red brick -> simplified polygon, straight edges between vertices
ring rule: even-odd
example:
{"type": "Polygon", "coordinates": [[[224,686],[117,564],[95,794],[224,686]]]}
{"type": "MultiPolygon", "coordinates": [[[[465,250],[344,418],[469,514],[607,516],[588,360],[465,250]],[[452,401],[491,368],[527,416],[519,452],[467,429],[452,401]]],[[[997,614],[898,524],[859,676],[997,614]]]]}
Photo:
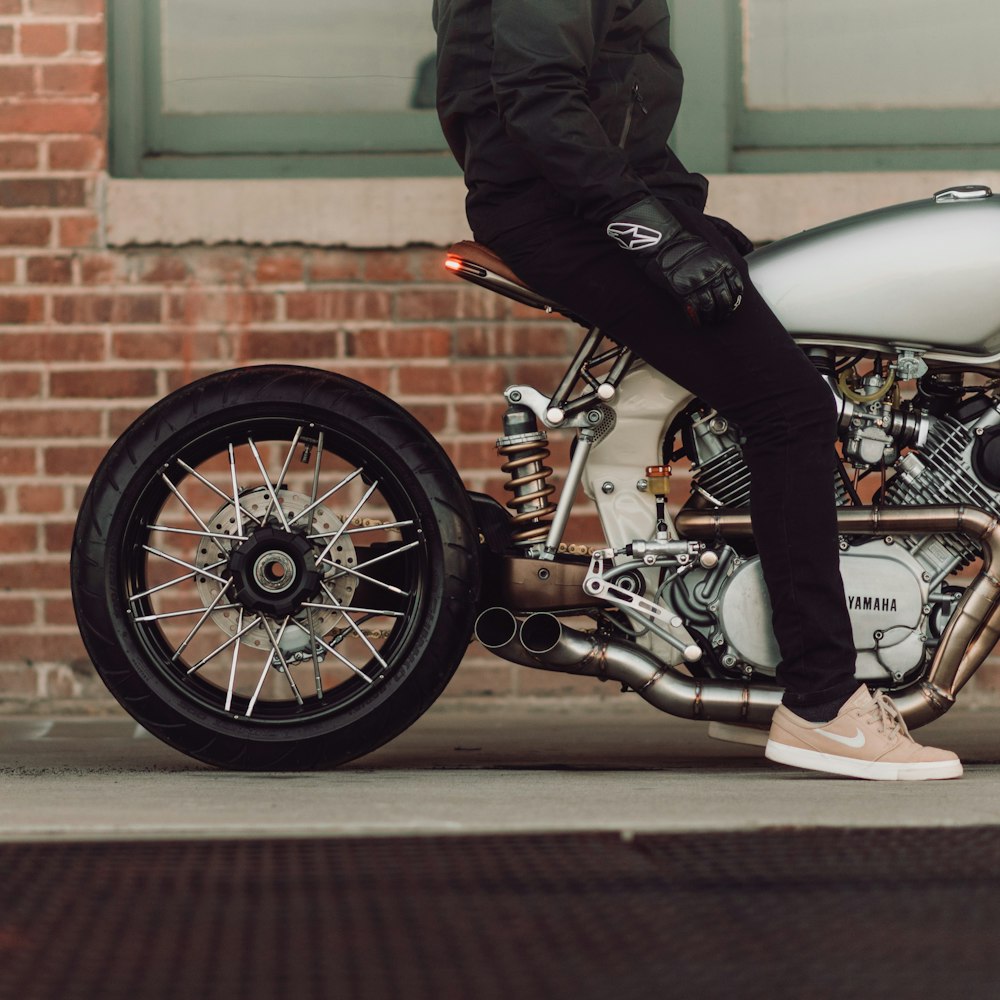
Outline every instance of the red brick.
{"type": "Polygon", "coordinates": [[[38,546],[37,530],[33,522],[26,524],[12,524],[0,525],[0,554],[23,554],[36,551],[38,546]]]}
{"type": "Polygon", "coordinates": [[[457,468],[461,470],[482,469],[497,469],[503,460],[497,453],[495,444],[496,438],[500,436],[499,428],[495,433],[488,439],[480,441],[466,439],[456,442],[448,449],[457,468]]]}
{"type": "Polygon", "coordinates": [[[0,26],[0,54],[9,54],[13,52],[14,44],[14,34],[13,27],[9,25],[0,26]]]}
{"type": "Polygon", "coordinates": [[[407,282],[413,280],[413,272],[409,255],[404,251],[372,251],[364,255],[365,280],[372,282],[407,282]]]}
{"type": "Polygon", "coordinates": [[[50,242],[52,226],[50,220],[43,218],[15,217],[0,217],[0,245],[7,246],[45,246],[50,242]]]}
{"type": "Polygon", "coordinates": [[[325,331],[251,331],[243,338],[242,359],[249,360],[282,358],[291,359],[305,359],[336,358],[340,353],[338,333],[325,331]]]}
{"type": "Polygon", "coordinates": [[[34,90],[34,71],[32,66],[8,66],[0,66],[0,97],[12,97],[32,94],[34,90]]]}
{"type": "Polygon", "coordinates": [[[320,320],[386,320],[390,318],[391,300],[389,293],[381,291],[350,289],[291,293],[286,296],[286,306],[288,319],[295,321],[320,320]]]}
{"type": "Polygon", "coordinates": [[[44,301],[41,296],[27,295],[6,295],[0,297],[0,325],[7,324],[15,324],[38,323],[44,316],[44,301]]]}
{"type": "Polygon", "coordinates": [[[53,398],[84,398],[105,399],[153,396],[156,391],[156,372],[146,369],[127,369],[118,371],[98,369],[66,372],[53,372],[50,377],[50,391],[53,398]]]}
{"type": "Polygon", "coordinates": [[[98,241],[99,227],[99,219],[95,216],[80,216],[60,219],[58,241],[60,246],[67,248],[80,248],[96,246],[98,241]]]}
{"type": "Polygon", "coordinates": [[[53,300],[53,315],[56,322],[67,324],[155,324],[160,322],[162,317],[162,306],[161,297],[155,294],[107,295],[78,294],[55,296],[53,300]]]}
{"type": "Polygon", "coordinates": [[[21,54],[31,56],[41,56],[50,57],[60,55],[68,50],[68,26],[64,24],[38,23],[24,23],[21,27],[21,54]]]}
{"type": "Polygon", "coordinates": [[[25,371],[1,371],[0,376],[0,400],[17,399],[24,399],[39,396],[41,391],[41,374],[37,372],[25,371]]]}
{"type": "Polygon", "coordinates": [[[95,333],[74,332],[70,333],[33,333],[29,338],[16,333],[0,334],[0,361],[43,361],[47,362],[70,361],[100,361],[105,357],[103,335],[95,333]]]}
{"type": "Polygon", "coordinates": [[[263,257],[257,261],[256,270],[256,280],[261,283],[297,283],[302,281],[304,276],[304,263],[301,255],[288,254],[263,257]]]}
{"type": "Polygon", "coordinates": [[[451,331],[443,327],[399,327],[389,329],[367,330],[348,333],[345,353],[350,357],[399,359],[417,357],[448,357],[451,353],[451,331]]]}
{"type": "Polygon", "coordinates": [[[505,368],[498,364],[491,365],[472,363],[453,363],[445,365],[412,365],[401,367],[398,374],[400,395],[425,394],[453,395],[472,394],[480,395],[501,392],[508,383],[505,368]]]}
{"type": "Polygon", "coordinates": [[[39,161],[38,144],[34,142],[13,141],[0,142],[0,170],[30,170],[37,167],[39,161]]]}
{"type": "Polygon", "coordinates": [[[5,476],[32,475],[37,471],[36,454],[34,448],[24,447],[15,447],[5,446],[0,451],[0,474],[5,476]]]}
{"type": "Polygon", "coordinates": [[[189,261],[192,270],[199,281],[205,285],[222,284],[242,284],[249,272],[249,262],[247,253],[234,250],[202,250],[191,255],[189,261]]]}
{"type": "Polygon", "coordinates": [[[43,601],[43,615],[45,624],[72,626],[76,624],[76,617],[72,600],[68,598],[63,599],[49,598],[43,601]]]}
{"type": "Polygon", "coordinates": [[[360,365],[339,360],[330,365],[337,373],[345,376],[383,393],[390,394],[392,377],[394,366],[382,365],[360,365]]]}
{"type": "Polygon", "coordinates": [[[22,13],[22,6],[23,0],[0,0],[0,14],[5,15],[16,15],[22,13]]]}
{"type": "Polygon", "coordinates": [[[444,430],[447,423],[448,407],[443,404],[428,404],[416,403],[407,406],[408,412],[432,434],[437,434],[444,430]]]}
{"type": "Polygon", "coordinates": [[[46,476],[64,476],[75,475],[91,477],[106,453],[108,448],[102,446],[74,447],[53,446],[45,449],[43,453],[43,471],[46,476]]]}
{"type": "Polygon", "coordinates": [[[196,335],[189,332],[160,330],[147,333],[115,333],[112,338],[112,356],[125,360],[190,360],[195,354],[200,359],[220,357],[221,340],[213,335],[196,335]]]}
{"type": "Polygon", "coordinates": [[[101,413],[97,410],[64,409],[48,407],[44,409],[24,408],[0,411],[0,437],[14,439],[95,437],[101,433],[101,413]]]}
{"type": "Polygon", "coordinates": [[[123,276],[123,258],[117,254],[86,254],[81,257],[81,280],[83,284],[91,286],[96,285],[105,285],[117,283],[123,276]]]}
{"type": "Polygon", "coordinates": [[[36,15],[78,17],[90,16],[98,17],[104,14],[106,0],[32,0],[32,10],[36,15]]]}
{"type": "Polygon", "coordinates": [[[44,547],[46,552],[53,553],[68,553],[72,546],[74,526],[73,522],[57,523],[45,523],[43,530],[44,547]]]}
{"type": "Polygon", "coordinates": [[[409,289],[399,292],[396,297],[396,307],[397,317],[401,320],[428,320],[455,319],[459,318],[459,292],[457,288],[445,290],[425,289],[409,289]]]}
{"type": "Polygon", "coordinates": [[[137,279],[140,283],[161,284],[167,284],[185,281],[191,275],[191,269],[187,261],[182,258],[161,253],[149,258],[139,256],[133,257],[132,262],[137,279]]]}
{"type": "Polygon", "coordinates": [[[104,95],[106,91],[106,76],[104,66],[98,62],[42,65],[40,94],[51,94],[69,97],[99,95],[104,95]]]}
{"type": "Polygon", "coordinates": [[[16,265],[18,261],[13,257],[2,257],[0,260],[0,283],[6,284],[13,283],[16,279],[17,269],[16,265]]]}
{"type": "MultiPolygon", "coordinates": [[[[50,629],[41,634],[33,629],[22,633],[16,632],[5,634],[3,638],[3,646],[5,657],[10,660],[26,659],[35,662],[42,660],[58,662],[70,662],[86,655],[79,634],[68,630],[62,635],[50,629]]],[[[64,585],[68,587],[68,571],[64,571],[62,575],[66,581],[64,585]]]]}
{"type": "MultiPolygon", "coordinates": [[[[0,598],[0,625],[6,626],[31,624],[35,621],[36,615],[35,601],[29,599],[21,598],[0,598]]],[[[0,687],[2,687],[2,681],[0,681],[0,687]]]]}
{"type": "Polygon", "coordinates": [[[98,138],[89,136],[76,139],[54,140],[49,143],[49,167],[54,170],[90,170],[99,169],[105,165],[105,143],[98,138]]]}
{"type": "Polygon", "coordinates": [[[462,432],[495,432],[499,434],[502,430],[502,418],[507,405],[502,401],[491,401],[460,403],[455,404],[455,410],[458,430],[462,432]]]}
{"type": "Polygon", "coordinates": [[[230,292],[206,292],[196,287],[189,287],[179,294],[170,295],[168,301],[168,317],[170,321],[189,324],[198,323],[213,323],[228,326],[245,326],[249,323],[274,321],[277,314],[277,302],[274,295],[242,291],[230,292]]]}
{"type": "Polygon", "coordinates": [[[36,283],[69,284],[72,280],[72,257],[62,256],[58,257],[48,256],[40,256],[27,258],[27,277],[29,282],[36,283]]]}
{"type": "Polygon", "coordinates": [[[86,194],[85,182],[79,178],[68,179],[58,178],[32,178],[34,179],[0,180],[0,207],[9,208],[43,207],[50,208],[68,208],[81,207],[85,204],[86,194]]]}
{"type": "Polygon", "coordinates": [[[521,361],[513,364],[513,383],[518,384],[526,384],[534,387],[547,394],[554,392],[566,370],[566,363],[557,360],[547,361],[521,361]]]}
{"type": "Polygon", "coordinates": [[[362,269],[361,257],[357,252],[345,251],[317,251],[312,252],[309,257],[308,277],[311,282],[318,283],[326,282],[360,280],[362,269]]]}
{"type": "Polygon", "coordinates": [[[54,513],[64,510],[64,492],[62,486],[52,485],[33,485],[18,487],[16,495],[17,510],[23,514],[40,513],[54,513]]]}
{"type": "Polygon", "coordinates": [[[95,24],[78,24],[76,32],[76,51],[83,53],[104,53],[107,41],[105,26],[101,23],[95,24]]]}

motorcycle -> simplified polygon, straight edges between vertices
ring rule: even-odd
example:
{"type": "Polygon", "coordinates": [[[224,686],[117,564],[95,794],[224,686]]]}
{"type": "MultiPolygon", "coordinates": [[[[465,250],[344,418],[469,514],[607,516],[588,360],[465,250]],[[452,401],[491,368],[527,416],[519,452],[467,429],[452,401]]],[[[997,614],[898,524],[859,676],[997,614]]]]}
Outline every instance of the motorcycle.
{"type": "MultiPolygon", "coordinates": [[[[229,769],[294,769],[336,765],[369,752],[406,730],[442,693],[474,635],[488,650],[517,665],[613,680],[670,714],[707,723],[720,737],[760,743],[781,696],[768,598],[753,542],[740,429],[591,327],[554,391],[511,385],[498,446],[510,498],[507,504],[467,490],[441,446],[393,400],[340,374],[291,366],[252,367],[212,375],[170,394],[137,419],[111,448],[85,494],[72,545],[72,589],[80,630],[96,669],[118,701],[147,730],[192,757],[229,769]],[[605,542],[595,550],[563,542],[580,485],[599,515],[605,542]],[[572,433],[574,446],[557,503],[547,435],[572,433]],[[691,462],[691,497],[675,515],[668,507],[671,465],[683,457],[691,462]]],[[[844,220],[762,247],[748,257],[753,281],[828,383],[840,411],[838,471],[831,484],[837,500],[841,557],[861,680],[888,691],[911,728],[942,716],[1000,638],[1000,203],[986,187],[955,187],[928,198],[844,220]],[[960,573],[982,560],[971,583],[960,573]]],[[[457,276],[541,309],[569,313],[526,286],[487,248],[465,241],[452,247],[444,263],[457,276]]]]}

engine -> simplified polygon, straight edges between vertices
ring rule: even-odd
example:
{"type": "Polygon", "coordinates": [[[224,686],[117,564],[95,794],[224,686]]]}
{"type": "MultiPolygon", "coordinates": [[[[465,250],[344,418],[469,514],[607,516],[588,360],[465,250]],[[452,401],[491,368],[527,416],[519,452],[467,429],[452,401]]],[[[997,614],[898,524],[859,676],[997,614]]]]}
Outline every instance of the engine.
{"type": "MultiPolygon", "coordinates": [[[[983,391],[962,402],[962,386],[949,376],[940,386],[926,379],[913,402],[902,404],[877,384],[868,384],[869,395],[836,391],[842,407],[841,440],[844,457],[856,470],[876,472],[886,482],[875,498],[884,506],[960,504],[977,506],[1000,517],[1000,403],[983,391]]],[[[931,536],[842,540],[841,565],[858,654],[858,677],[890,688],[910,681],[924,664],[928,649],[935,647],[962,591],[945,581],[979,556],[965,538],[943,534],[931,536]]],[[[774,675],[780,656],[769,627],[770,605],[757,557],[726,548],[714,570],[691,572],[672,583],[662,595],[669,605],[690,622],[723,670],[732,673],[774,675]]],[[[740,431],[714,412],[696,413],[684,431],[685,452],[692,458],[692,491],[711,506],[737,508],[749,505],[750,473],[744,461],[740,431]]],[[[851,503],[849,487],[839,474],[831,484],[838,506],[851,503]]]]}

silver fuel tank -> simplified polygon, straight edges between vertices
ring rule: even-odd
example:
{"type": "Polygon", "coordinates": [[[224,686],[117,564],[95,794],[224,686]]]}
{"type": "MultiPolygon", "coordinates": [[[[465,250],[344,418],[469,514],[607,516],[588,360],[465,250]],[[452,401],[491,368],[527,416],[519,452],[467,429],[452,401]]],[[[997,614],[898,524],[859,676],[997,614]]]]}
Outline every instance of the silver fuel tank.
{"type": "Polygon", "coordinates": [[[892,344],[925,350],[929,358],[991,362],[1000,360],[1000,200],[984,187],[958,187],[941,192],[927,200],[890,207],[842,220],[776,242],[753,253],[749,258],[752,279],[772,309],[799,343],[819,340],[872,348],[892,344]]]}

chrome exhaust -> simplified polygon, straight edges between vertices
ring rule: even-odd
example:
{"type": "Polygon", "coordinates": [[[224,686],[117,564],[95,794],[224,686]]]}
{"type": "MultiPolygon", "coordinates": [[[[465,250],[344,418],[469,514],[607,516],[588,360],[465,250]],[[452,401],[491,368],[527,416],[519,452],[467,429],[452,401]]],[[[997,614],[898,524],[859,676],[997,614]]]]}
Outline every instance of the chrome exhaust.
{"type": "MultiPolygon", "coordinates": [[[[767,724],[781,699],[781,689],[689,677],[636,644],[571,629],[550,613],[533,614],[520,623],[507,608],[490,608],[478,617],[474,634],[485,647],[501,657],[526,666],[618,681],[663,711],[682,718],[733,723],[767,724]]],[[[946,628],[926,677],[893,694],[893,700],[911,729],[932,721],[950,708],[958,692],[988,656],[1000,635],[1000,536],[1000,522],[981,509],[957,506],[896,508],[845,508],[838,511],[838,527],[842,533],[871,536],[958,533],[977,543],[984,554],[982,570],[962,596],[946,628]]],[[[681,538],[712,540],[751,535],[750,514],[708,510],[685,510],[678,515],[676,523],[681,538]]]]}

